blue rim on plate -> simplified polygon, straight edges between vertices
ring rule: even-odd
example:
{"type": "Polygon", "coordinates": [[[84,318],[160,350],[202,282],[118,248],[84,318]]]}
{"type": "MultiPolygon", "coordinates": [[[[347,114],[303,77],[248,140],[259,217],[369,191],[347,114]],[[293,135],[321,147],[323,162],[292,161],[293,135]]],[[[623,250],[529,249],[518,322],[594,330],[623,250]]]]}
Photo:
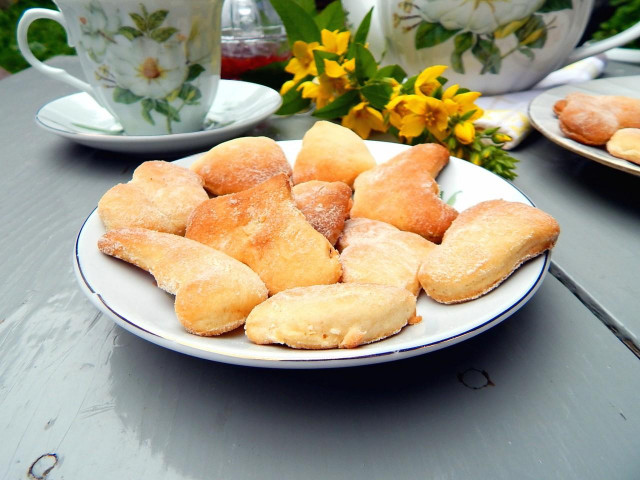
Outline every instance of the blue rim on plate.
{"type": "MultiPolygon", "coordinates": [[[[350,350],[339,349],[306,351],[296,350],[281,346],[263,346],[251,344],[240,329],[220,337],[198,337],[184,332],[173,312],[173,298],[156,287],[148,274],[128,264],[102,254],[97,249],[96,242],[104,230],[95,209],[83,223],[75,243],[74,269],[80,285],[95,306],[116,323],[135,335],[160,346],[196,357],[233,364],[273,368],[329,368],[355,366],[392,361],[419,355],[453,345],[476,335],[498,324],[522,307],[533,295],[541,284],[549,267],[551,257],[549,251],[527,262],[495,290],[478,299],[458,305],[442,305],[432,301],[423,292],[419,297],[417,314],[424,316],[421,323],[406,327],[398,334],[387,339],[350,350]],[[132,282],[127,287],[122,282],[132,282]]],[[[521,191],[501,178],[466,161],[453,158],[439,178],[443,179],[443,186],[452,192],[461,185],[468,189],[460,195],[462,209],[483,200],[498,197],[534,205],[521,191]],[[469,191],[479,186],[477,192],[469,191]]],[[[378,161],[384,161],[407,146],[381,142],[368,142],[378,161]]],[[[300,146],[299,141],[279,142],[291,162],[300,146]]],[[[186,166],[197,156],[191,156],[176,162],[186,166]]]]}

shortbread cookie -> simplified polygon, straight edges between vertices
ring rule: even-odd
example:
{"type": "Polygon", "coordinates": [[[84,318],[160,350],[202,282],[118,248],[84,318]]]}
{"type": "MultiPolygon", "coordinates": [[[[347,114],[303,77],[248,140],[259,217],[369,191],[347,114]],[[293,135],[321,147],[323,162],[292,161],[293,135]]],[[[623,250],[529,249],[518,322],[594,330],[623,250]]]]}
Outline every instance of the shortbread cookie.
{"type": "Polygon", "coordinates": [[[352,348],[386,338],[398,332],[408,323],[420,321],[419,317],[415,317],[416,298],[405,289],[383,285],[359,284],[352,283],[315,286],[290,289],[279,293],[255,308],[248,317],[245,326],[247,337],[253,342],[259,344],[284,344],[294,348],[309,349],[352,348]]]}
{"type": "Polygon", "coordinates": [[[621,158],[640,165],[640,128],[625,128],[617,131],[607,143],[606,148],[610,154],[616,157],[621,158]]]}
{"type": "Polygon", "coordinates": [[[188,332],[204,336],[218,335],[241,326],[252,309],[267,298],[267,289],[258,276],[247,266],[223,253],[197,242],[180,236],[139,228],[127,228],[108,231],[98,242],[98,247],[102,252],[133,264],[151,273],[161,289],[175,295],[175,311],[178,319],[188,332]]]}
{"type": "Polygon", "coordinates": [[[333,246],[343,230],[345,221],[349,216],[352,203],[352,189],[343,182],[326,182],[313,180],[296,185],[291,189],[296,205],[304,215],[307,220],[315,229],[326,237],[333,246]]]}
{"type": "Polygon", "coordinates": [[[538,209],[521,203],[493,200],[480,203],[462,212],[452,224],[445,234],[441,245],[428,254],[419,271],[419,280],[426,293],[435,300],[442,303],[457,303],[474,299],[490,291],[502,282],[525,261],[553,248],[559,234],[559,226],[553,217],[538,209]]]}
{"type": "Polygon", "coordinates": [[[205,189],[214,195],[222,195],[239,192],[255,186],[276,175],[283,173],[290,177],[292,173],[291,167],[281,147],[272,139],[265,137],[241,137],[219,144],[203,155],[191,165],[191,169],[203,178],[205,189]]]}
{"type": "Polygon", "coordinates": [[[438,186],[431,173],[442,168],[448,162],[449,154],[446,148],[436,144],[428,144],[410,154],[400,155],[359,175],[354,184],[354,203],[350,213],[352,218],[363,217],[389,223],[402,230],[416,233],[435,243],[440,243],[443,234],[457,215],[457,211],[440,199],[438,186]]]}
{"type": "Polygon", "coordinates": [[[605,145],[617,130],[624,128],[640,128],[640,99],[619,96],[591,95],[576,92],[568,95],[565,99],[558,101],[554,106],[554,111],[558,116],[560,129],[567,137],[584,144],[591,145],[605,145]]]}
{"type": "Polygon", "coordinates": [[[426,256],[437,245],[416,234],[402,231],[389,224],[364,218],[355,218],[347,221],[343,233],[339,238],[337,247],[340,252],[340,260],[343,272],[342,282],[370,283],[397,286],[406,289],[417,296],[420,290],[420,284],[418,280],[418,270],[426,256]]]}
{"type": "Polygon", "coordinates": [[[294,185],[312,180],[320,180],[329,182],[342,181],[351,187],[356,177],[362,172],[374,167],[376,163],[363,140],[355,133],[347,128],[327,121],[318,121],[303,137],[302,146],[294,165],[293,172],[294,185]]]}
{"type": "Polygon", "coordinates": [[[210,199],[195,209],[187,227],[186,236],[224,252],[251,267],[266,284],[271,294],[293,287],[337,282],[342,274],[337,253],[327,239],[310,225],[293,201],[290,184],[286,175],[280,174],[249,190],[210,199]]]}
{"type": "Polygon", "coordinates": [[[203,181],[198,175],[186,168],[163,161],[147,161],[137,167],[130,182],[126,184],[118,184],[106,192],[98,203],[98,213],[107,230],[129,227],[140,227],[173,234],[184,235],[188,217],[195,207],[209,198],[203,187],[203,181]]]}

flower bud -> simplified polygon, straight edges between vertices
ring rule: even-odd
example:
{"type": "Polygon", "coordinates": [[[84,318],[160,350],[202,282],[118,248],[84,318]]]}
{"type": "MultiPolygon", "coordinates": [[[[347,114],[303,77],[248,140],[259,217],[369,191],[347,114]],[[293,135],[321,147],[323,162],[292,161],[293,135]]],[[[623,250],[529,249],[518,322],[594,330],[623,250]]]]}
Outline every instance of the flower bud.
{"type": "Polygon", "coordinates": [[[511,141],[512,141],[512,137],[503,133],[496,133],[491,137],[493,142],[496,143],[505,143],[511,141]]]}
{"type": "Polygon", "coordinates": [[[475,128],[472,122],[467,121],[456,124],[454,128],[454,133],[459,142],[466,145],[471,143],[475,137],[475,128]]]}

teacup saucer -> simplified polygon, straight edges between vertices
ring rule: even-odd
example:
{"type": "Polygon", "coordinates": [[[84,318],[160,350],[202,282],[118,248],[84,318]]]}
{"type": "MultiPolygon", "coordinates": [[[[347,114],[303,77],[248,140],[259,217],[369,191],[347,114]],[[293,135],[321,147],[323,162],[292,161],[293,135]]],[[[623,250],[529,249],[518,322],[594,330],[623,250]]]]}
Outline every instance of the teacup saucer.
{"type": "Polygon", "coordinates": [[[57,99],[43,106],[36,114],[36,121],[39,126],[50,132],[86,146],[117,152],[149,156],[159,156],[206,149],[218,143],[236,136],[250,129],[268,117],[278,109],[282,101],[280,95],[273,89],[260,85],[241,81],[221,80],[214,103],[207,116],[203,130],[197,132],[151,136],[131,136],[124,134],[120,125],[111,114],[86,93],[78,93],[57,99]]]}

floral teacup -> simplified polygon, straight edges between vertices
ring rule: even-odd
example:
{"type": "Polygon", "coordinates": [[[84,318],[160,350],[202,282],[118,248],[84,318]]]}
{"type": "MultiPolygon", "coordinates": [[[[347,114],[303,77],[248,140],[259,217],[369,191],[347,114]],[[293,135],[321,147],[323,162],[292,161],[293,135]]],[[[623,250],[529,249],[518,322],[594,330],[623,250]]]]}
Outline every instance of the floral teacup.
{"type": "MultiPolygon", "coordinates": [[[[595,0],[377,0],[378,16],[382,25],[387,47],[409,74],[416,74],[429,65],[442,64],[451,66],[446,75],[448,79],[465,87],[488,94],[522,90],[532,86],[553,70],[572,62],[628,42],[640,35],[640,23],[615,37],[574,50],[589,19],[595,0]]],[[[376,0],[368,0],[371,5],[376,0]]]]}
{"type": "Polygon", "coordinates": [[[29,63],[42,72],[89,93],[120,122],[125,132],[130,135],[154,135],[191,132],[202,129],[205,117],[213,102],[220,77],[220,21],[222,0],[183,0],[178,2],[171,0],[54,0],[61,11],[38,9],[27,10],[21,19],[18,28],[18,39],[20,50],[29,63]],[[75,45],[88,83],[83,81],[62,70],[45,65],[34,57],[27,44],[27,31],[30,24],[40,18],[54,19],[65,27],[70,45],[75,45]]]}

